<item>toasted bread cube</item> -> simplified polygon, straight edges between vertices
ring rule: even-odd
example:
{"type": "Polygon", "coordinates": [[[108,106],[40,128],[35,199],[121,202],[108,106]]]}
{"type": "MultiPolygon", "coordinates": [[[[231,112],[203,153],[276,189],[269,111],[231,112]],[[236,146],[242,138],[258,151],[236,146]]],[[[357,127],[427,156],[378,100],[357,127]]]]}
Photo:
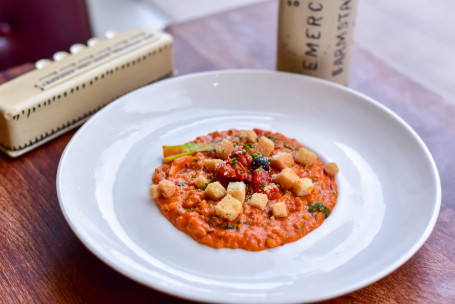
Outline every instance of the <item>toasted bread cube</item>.
{"type": "Polygon", "coordinates": [[[209,182],[205,176],[203,175],[198,175],[197,178],[195,178],[193,182],[195,186],[199,189],[205,188],[204,187],[205,185],[209,183],[209,182]]]}
{"type": "Polygon", "coordinates": [[[286,168],[290,167],[294,165],[294,160],[291,154],[287,153],[280,153],[273,156],[270,163],[273,168],[277,170],[282,170],[286,168]]]}
{"type": "Polygon", "coordinates": [[[226,191],[224,187],[218,182],[215,182],[208,184],[204,192],[205,195],[214,200],[220,199],[226,195],[226,191]]]}
{"type": "Polygon", "coordinates": [[[257,141],[257,134],[252,130],[242,130],[241,137],[241,138],[245,138],[247,142],[252,143],[256,143],[257,141]]]}
{"type": "Polygon", "coordinates": [[[227,140],[223,140],[215,145],[216,152],[216,156],[222,159],[226,160],[232,152],[234,149],[233,144],[231,141],[227,140]]]}
{"type": "Polygon", "coordinates": [[[149,187],[149,194],[151,198],[155,199],[161,196],[161,194],[160,190],[159,185],[152,185],[150,186],[149,187]]]}
{"type": "Polygon", "coordinates": [[[324,170],[329,176],[334,177],[339,172],[339,168],[338,168],[337,164],[332,162],[333,163],[328,163],[324,166],[324,170]]]}
{"type": "Polygon", "coordinates": [[[174,195],[176,191],[177,187],[172,181],[166,180],[161,180],[158,185],[159,185],[160,192],[163,197],[168,198],[174,195]]]}
{"type": "Polygon", "coordinates": [[[227,196],[226,196],[216,205],[215,210],[216,214],[221,217],[228,219],[230,221],[232,221],[238,217],[243,210],[243,205],[240,201],[228,194],[227,196]]]}
{"type": "Polygon", "coordinates": [[[305,148],[300,148],[297,152],[295,156],[295,161],[302,164],[307,165],[312,165],[315,160],[316,160],[317,156],[317,155],[310,151],[305,148]]]}
{"type": "Polygon", "coordinates": [[[268,201],[268,198],[266,194],[260,193],[254,193],[252,196],[250,202],[249,200],[250,205],[257,208],[261,210],[264,210],[268,201]]]}
{"type": "Polygon", "coordinates": [[[272,212],[274,217],[286,217],[287,215],[287,211],[286,206],[283,201],[278,203],[276,203],[271,206],[272,212]]]}
{"type": "Polygon", "coordinates": [[[286,189],[290,189],[293,185],[299,178],[292,168],[285,168],[278,174],[274,176],[273,177],[273,181],[279,184],[280,184],[281,188],[286,189]]]}
{"type": "Polygon", "coordinates": [[[270,156],[271,153],[274,149],[274,142],[266,137],[265,136],[261,136],[259,140],[256,148],[261,154],[267,157],[270,156]]]}
{"type": "Polygon", "coordinates": [[[212,172],[217,170],[218,166],[219,166],[224,162],[220,159],[205,159],[203,165],[204,167],[207,171],[212,172]]]}
{"type": "Polygon", "coordinates": [[[241,202],[244,202],[245,199],[246,187],[244,182],[230,182],[227,188],[227,193],[241,202]]]}
{"type": "Polygon", "coordinates": [[[309,178],[301,178],[292,186],[292,190],[296,196],[301,196],[310,194],[313,191],[314,187],[313,181],[309,178]]]}

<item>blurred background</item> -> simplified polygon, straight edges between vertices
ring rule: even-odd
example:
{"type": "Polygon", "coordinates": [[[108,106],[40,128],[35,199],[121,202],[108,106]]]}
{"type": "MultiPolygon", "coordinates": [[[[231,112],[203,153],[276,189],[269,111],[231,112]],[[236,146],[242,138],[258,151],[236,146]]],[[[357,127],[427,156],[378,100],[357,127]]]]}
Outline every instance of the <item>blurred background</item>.
{"type": "MultiPolygon", "coordinates": [[[[0,71],[27,62],[33,62],[41,58],[51,57],[54,52],[68,49],[74,43],[85,43],[90,36],[103,37],[107,30],[123,31],[136,26],[144,26],[154,29],[161,30],[170,24],[179,23],[243,6],[253,5],[259,2],[279,0],[105,0],[41,0],[37,1],[17,0],[1,0],[0,5],[0,71]]],[[[455,12],[455,0],[401,0],[365,1],[359,0],[354,40],[357,45],[367,49],[386,63],[451,101],[455,103],[455,86],[450,75],[455,75],[455,18],[447,18],[447,12],[455,12]]]]}

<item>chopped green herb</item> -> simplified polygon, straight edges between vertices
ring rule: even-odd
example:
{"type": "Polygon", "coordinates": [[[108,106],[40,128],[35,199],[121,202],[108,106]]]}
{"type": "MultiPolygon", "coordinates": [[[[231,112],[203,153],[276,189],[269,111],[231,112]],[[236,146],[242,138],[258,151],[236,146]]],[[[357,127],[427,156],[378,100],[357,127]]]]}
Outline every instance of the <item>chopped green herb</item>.
{"type": "Polygon", "coordinates": [[[222,153],[226,153],[226,150],[224,149],[223,148],[222,153]]]}
{"type": "Polygon", "coordinates": [[[181,187],[185,185],[185,183],[181,182],[183,183],[179,183],[178,186],[182,186],[181,187]]]}
{"type": "Polygon", "coordinates": [[[234,142],[233,147],[237,147],[238,145],[239,144],[235,143],[234,142]]]}
{"type": "Polygon", "coordinates": [[[263,166],[261,164],[259,168],[261,168],[262,170],[263,166]]]}
{"type": "Polygon", "coordinates": [[[251,172],[248,168],[247,171],[248,173],[252,173],[251,172]]]}
{"type": "Polygon", "coordinates": [[[203,187],[203,190],[205,190],[209,184],[210,183],[205,183],[203,187]]]}
{"type": "Polygon", "coordinates": [[[224,225],[224,229],[235,229],[235,227],[228,223],[227,223],[225,227],[224,225]]]}
{"type": "Polygon", "coordinates": [[[202,189],[197,190],[200,192],[201,192],[205,191],[202,189]]]}
{"type": "Polygon", "coordinates": [[[255,153],[251,154],[251,155],[253,159],[260,156],[262,154],[258,153],[255,153]]]}
{"type": "Polygon", "coordinates": [[[260,173],[260,168],[259,168],[255,170],[257,172],[255,173],[260,173]]]}
{"type": "Polygon", "coordinates": [[[246,162],[244,161],[241,163],[245,166],[246,166],[246,162]]]}
{"type": "Polygon", "coordinates": [[[240,226],[236,226],[236,229],[239,230],[240,230],[240,226]]]}
{"type": "Polygon", "coordinates": [[[253,148],[251,143],[249,143],[243,146],[243,147],[247,149],[247,150],[251,150],[253,148]]]}
{"type": "Polygon", "coordinates": [[[244,149],[242,152],[243,155],[246,155],[247,153],[244,149]]]}
{"type": "Polygon", "coordinates": [[[238,162],[237,157],[234,157],[232,160],[232,161],[235,166],[238,162]]]}
{"type": "Polygon", "coordinates": [[[280,188],[280,185],[278,184],[276,184],[276,187],[280,188]]]}
{"type": "Polygon", "coordinates": [[[238,170],[238,166],[237,165],[233,168],[236,170],[238,170]]]}
{"type": "Polygon", "coordinates": [[[200,160],[198,158],[194,158],[194,161],[197,162],[200,160]]]}
{"type": "Polygon", "coordinates": [[[264,188],[268,186],[266,185],[268,184],[264,183],[260,186],[264,188]]]}
{"type": "Polygon", "coordinates": [[[241,224],[241,220],[239,219],[237,223],[237,224],[241,224]]]}
{"type": "Polygon", "coordinates": [[[194,179],[195,177],[196,176],[192,176],[191,179],[194,179]]]}
{"type": "Polygon", "coordinates": [[[308,211],[312,213],[316,211],[317,211],[321,212],[325,214],[325,218],[327,218],[330,214],[330,209],[327,207],[322,203],[313,203],[308,205],[308,211]]]}
{"type": "Polygon", "coordinates": [[[245,171],[240,171],[241,174],[245,173],[243,172],[245,171]]]}
{"type": "Polygon", "coordinates": [[[285,193],[288,193],[288,190],[285,190],[285,193]]]}
{"type": "Polygon", "coordinates": [[[268,158],[268,159],[269,164],[272,160],[271,158],[268,158]]]}

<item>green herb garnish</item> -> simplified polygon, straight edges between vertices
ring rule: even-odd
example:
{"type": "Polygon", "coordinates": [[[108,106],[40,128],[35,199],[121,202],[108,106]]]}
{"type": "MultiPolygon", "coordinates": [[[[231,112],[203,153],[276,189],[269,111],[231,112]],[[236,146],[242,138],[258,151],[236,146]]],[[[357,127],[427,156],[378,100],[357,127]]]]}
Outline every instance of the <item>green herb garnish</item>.
{"type": "Polygon", "coordinates": [[[258,153],[255,153],[251,154],[251,155],[253,159],[260,156],[262,154],[258,153]]]}
{"type": "Polygon", "coordinates": [[[325,218],[327,218],[330,214],[331,212],[329,208],[327,207],[322,203],[313,203],[308,205],[308,211],[312,213],[317,211],[321,212],[325,214],[325,218]]]}
{"type": "Polygon", "coordinates": [[[235,157],[232,159],[232,162],[235,166],[238,162],[237,157],[235,157]]]}
{"type": "Polygon", "coordinates": [[[264,183],[260,186],[264,188],[268,186],[266,185],[268,184],[264,183]]]}
{"type": "Polygon", "coordinates": [[[251,143],[249,143],[243,146],[243,147],[247,149],[247,150],[251,150],[253,147],[251,143]]]}
{"type": "Polygon", "coordinates": [[[225,227],[224,225],[224,229],[234,229],[232,230],[237,229],[235,227],[228,223],[227,223],[225,227]]]}

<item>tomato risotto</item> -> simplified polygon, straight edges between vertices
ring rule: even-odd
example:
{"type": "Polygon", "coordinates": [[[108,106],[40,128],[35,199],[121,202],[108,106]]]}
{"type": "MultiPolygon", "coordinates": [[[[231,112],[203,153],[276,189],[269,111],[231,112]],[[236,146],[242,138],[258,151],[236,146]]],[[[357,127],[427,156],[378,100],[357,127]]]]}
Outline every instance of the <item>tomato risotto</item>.
{"type": "Polygon", "coordinates": [[[298,240],[322,224],[332,211],[337,201],[337,186],[334,177],[339,171],[335,163],[324,164],[317,155],[296,141],[281,134],[257,129],[251,130],[240,130],[232,129],[213,133],[199,137],[187,144],[163,147],[163,166],[156,168],[149,191],[150,196],[155,199],[165,217],[180,230],[186,233],[198,242],[216,248],[240,248],[252,251],[257,251],[275,247],[298,240]]]}

